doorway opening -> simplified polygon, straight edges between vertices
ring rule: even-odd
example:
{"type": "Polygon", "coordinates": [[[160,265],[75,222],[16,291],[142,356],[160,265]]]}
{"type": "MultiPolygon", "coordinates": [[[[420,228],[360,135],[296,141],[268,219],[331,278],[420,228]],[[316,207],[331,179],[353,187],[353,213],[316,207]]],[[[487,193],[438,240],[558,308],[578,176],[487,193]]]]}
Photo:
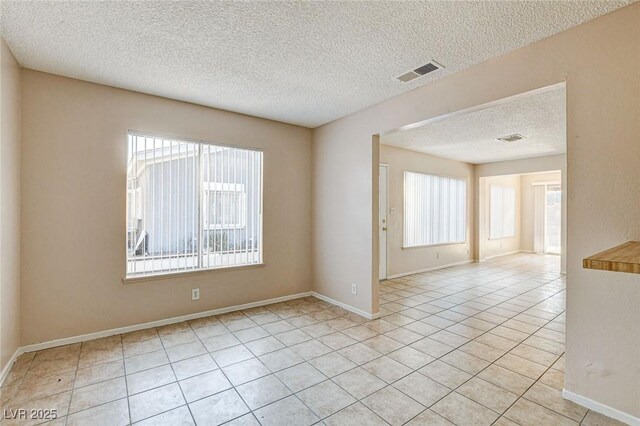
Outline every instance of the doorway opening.
{"type": "Polygon", "coordinates": [[[561,255],[562,251],[562,187],[560,183],[543,183],[536,186],[534,190],[535,194],[534,205],[536,221],[535,226],[535,252],[540,253],[561,255]]]}
{"type": "Polygon", "coordinates": [[[489,172],[479,172],[489,174],[478,178],[478,236],[477,261],[481,262],[520,252],[559,255],[563,258],[563,239],[565,223],[563,212],[562,170],[551,170],[532,173],[494,175],[489,172]]]}
{"type": "Polygon", "coordinates": [[[558,264],[560,271],[564,272],[566,253],[566,90],[564,82],[412,124],[374,136],[380,150],[375,162],[378,170],[378,208],[379,280],[396,280],[404,277],[471,262],[482,262],[492,258],[522,252],[559,255],[558,264]]]}

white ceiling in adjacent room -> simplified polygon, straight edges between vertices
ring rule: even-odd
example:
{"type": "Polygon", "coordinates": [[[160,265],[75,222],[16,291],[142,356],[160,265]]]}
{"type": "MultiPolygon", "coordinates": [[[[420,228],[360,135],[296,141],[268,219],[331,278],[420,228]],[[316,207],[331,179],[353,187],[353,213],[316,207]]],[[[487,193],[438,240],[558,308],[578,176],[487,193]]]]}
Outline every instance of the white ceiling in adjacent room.
{"type": "Polygon", "coordinates": [[[445,76],[567,29],[628,4],[635,0],[489,1],[344,1],[319,2],[299,1],[278,2],[273,1],[19,1],[1,0],[1,33],[23,67],[310,127],[314,127],[362,109],[445,76]],[[406,83],[397,82],[396,77],[434,60],[446,67],[406,83]]]}
{"type": "Polygon", "coordinates": [[[381,137],[381,143],[388,145],[424,153],[444,158],[476,164],[561,154],[566,153],[566,93],[564,84],[503,100],[492,105],[432,120],[407,130],[400,130],[381,137]],[[496,139],[519,133],[524,138],[514,142],[503,142],[496,139]]]}

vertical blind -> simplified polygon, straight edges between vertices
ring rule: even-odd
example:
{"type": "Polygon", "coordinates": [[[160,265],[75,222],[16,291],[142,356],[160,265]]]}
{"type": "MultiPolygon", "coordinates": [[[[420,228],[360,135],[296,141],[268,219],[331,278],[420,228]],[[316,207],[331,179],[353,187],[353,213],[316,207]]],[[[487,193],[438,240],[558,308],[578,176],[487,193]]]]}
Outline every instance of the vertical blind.
{"type": "Polygon", "coordinates": [[[515,236],[515,189],[512,187],[507,187],[494,184],[490,184],[490,239],[497,239],[515,236]]]}
{"type": "Polygon", "coordinates": [[[404,247],[408,247],[452,243],[461,243],[466,241],[466,180],[405,171],[404,180],[404,247]]]}
{"type": "Polygon", "coordinates": [[[127,277],[131,277],[262,263],[262,151],[215,145],[198,142],[172,139],[129,133],[128,138],[127,183],[127,277]]]}

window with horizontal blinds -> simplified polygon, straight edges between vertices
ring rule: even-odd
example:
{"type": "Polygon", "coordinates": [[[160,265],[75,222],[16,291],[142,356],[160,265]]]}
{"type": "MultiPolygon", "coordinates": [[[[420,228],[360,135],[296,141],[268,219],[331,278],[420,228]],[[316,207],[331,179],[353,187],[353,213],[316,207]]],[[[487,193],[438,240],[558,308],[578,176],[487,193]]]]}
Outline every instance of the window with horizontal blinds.
{"type": "Polygon", "coordinates": [[[411,247],[442,244],[462,243],[466,241],[467,235],[467,210],[466,183],[465,179],[446,177],[429,174],[404,171],[404,247],[411,247]]]}
{"type": "Polygon", "coordinates": [[[191,141],[128,133],[127,184],[127,278],[256,264],[262,263],[262,151],[191,141]]]}
{"type": "Polygon", "coordinates": [[[490,186],[490,214],[489,239],[495,239],[506,238],[515,236],[515,213],[516,208],[515,203],[515,188],[492,184],[490,186]]]}

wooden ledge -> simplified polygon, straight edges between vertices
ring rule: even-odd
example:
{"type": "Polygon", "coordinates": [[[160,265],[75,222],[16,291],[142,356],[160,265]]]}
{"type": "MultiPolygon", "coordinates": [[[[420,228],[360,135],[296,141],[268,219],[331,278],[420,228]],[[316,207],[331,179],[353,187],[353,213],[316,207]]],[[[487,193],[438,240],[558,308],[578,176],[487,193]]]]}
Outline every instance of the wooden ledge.
{"type": "Polygon", "coordinates": [[[630,241],[583,259],[583,268],[619,272],[640,274],[640,241],[630,241]]]}

